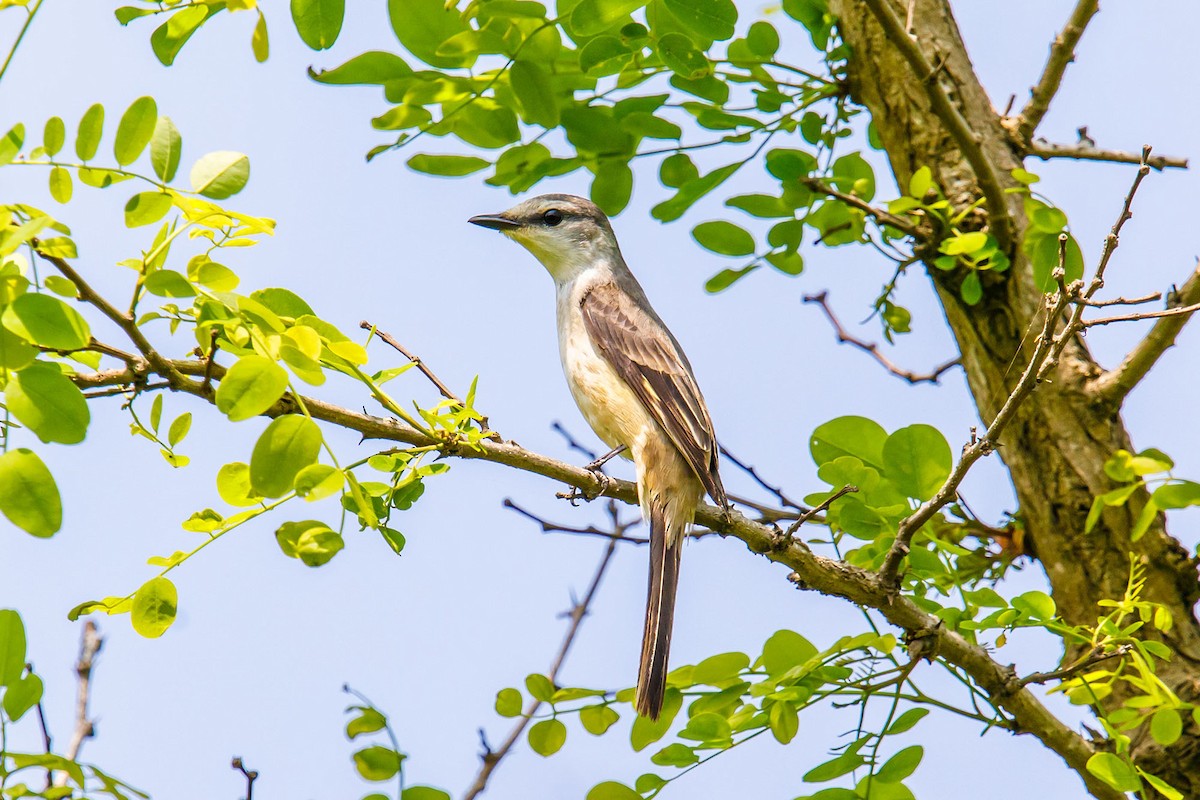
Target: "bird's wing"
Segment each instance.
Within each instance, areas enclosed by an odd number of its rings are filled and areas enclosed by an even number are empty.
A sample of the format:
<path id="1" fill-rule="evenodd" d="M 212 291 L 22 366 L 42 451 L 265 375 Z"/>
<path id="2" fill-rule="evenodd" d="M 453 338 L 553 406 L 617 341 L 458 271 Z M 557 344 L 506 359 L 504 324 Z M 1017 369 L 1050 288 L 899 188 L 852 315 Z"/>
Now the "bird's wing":
<path id="1" fill-rule="evenodd" d="M 594 346 L 631 388 L 687 461 L 714 501 L 724 507 L 727 501 L 717 468 L 717 447 L 712 421 L 689 365 L 672 336 L 657 320 L 630 300 L 627 294 L 613 283 L 597 285 L 581 300 L 581 309 L 587 332 Z"/>

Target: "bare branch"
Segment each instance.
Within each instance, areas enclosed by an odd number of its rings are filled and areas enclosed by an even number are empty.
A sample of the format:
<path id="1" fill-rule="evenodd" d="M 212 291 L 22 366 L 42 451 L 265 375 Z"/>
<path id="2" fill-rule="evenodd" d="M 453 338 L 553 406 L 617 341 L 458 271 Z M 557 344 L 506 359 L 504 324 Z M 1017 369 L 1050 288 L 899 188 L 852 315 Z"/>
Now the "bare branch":
<path id="1" fill-rule="evenodd" d="M 360 322 L 360 328 L 372 332 L 388 345 L 399 352 L 410 362 L 416 366 L 437 389 L 443 397 L 461 406 L 466 404 L 451 390 L 440 379 L 424 362 L 421 358 L 411 353 L 389 334 L 378 329 L 374 324 L 364 320 Z"/>
<path id="2" fill-rule="evenodd" d="M 1020 113 L 1017 120 L 1016 133 L 1022 142 L 1029 142 L 1048 109 L 1050 104 L 1060 87 L 1066 68 L 1075 59 L 1075 48 L 1088 24 L 1099 8 L 1099 0 L 1078 0 L 1068 21 L 1051 46 L 1049 58 L 1037 83 L 1032 90 L 1030 99 Z"/>
<path id="3" fill-rule="evenodd" d="M 86 739 L 95 735 L 94 725 L 89 715 L 89 708 L 92 673 L 96 658 L 102 647 L 103 641 L 94 622 L 87 620 L 84 625 L 81 638 L 80 651 L 75 667 L 77 678 L 77 692 L 75 714 L 75 726 L 68 747 L 63 754 L 68 760 L 76 761 Z M 58 771 L 54 774 L 54 785 L 60 787 L 66 786 L 68 776 L 66 772 Z"/>
<path id="4" fill-rule="evenodd" d="M 1085 142 L 1070 144 L 1053 143 L 1040 139 L 1031 143 L 1027 148 L 1028 154 L 1046 160 L 1059 158 L 1117 163 L 1142 164 L 1141 155 L 1132 152 L 1099 148 Z M 1152 169 L 1161 170 L 1168 168 L 1188 169 L 1188 158 L 1165 156 L 1152 156 L 1147 162 Z"/>
<path id="5" fill-rule="evenodd" d="M 859 492 L 859 487 L 847 484 L 843 486 L 814 508 L 801 514 L 785 533 L 783 538 L 790 541 L 800 527 L 821 512 L 827 510 L 832 503 L 846 494 Z"/>
<path id="6" fill-rule="evenodd" d="M 1107 307 L 1117 305 L 1139 305 L 1158 301 L 1162 300 L 1163 295 L 1162 292 L 1155 292 L 1143 296 L 1132 298 L 1119 297 L 1105 300 L 1094 300 L 1085 298 L 1079 301 L 1090 307 Z"/>
<path id="7" fill-rule="evenodd" d="M 873 206 L 857 196 L 844 193 L 816 178 L 805 178 L 801 182 L 813 191 L 836 199 L 848 205 L 858 209 L 882 223 L 897 229 L 918 240 L 924 240 L 928 238 L 912 223 L 885 210 Z"/>
<path id="8" fill-rule="evenodd" d="M 956 358 L 945 362 L 927 373 L 917 373 L 899 367 L 884 355 L 878 344 L 864 341 L 848 333 L 834 314 L 828 303 L 828 291 L 823 291 L 817 294 L 805 294 L 801 300 L 807 304 L 818 304 L 834 330 L 839 343 L 849 344 L 869 354 L 890 373 L 912 384 L 927 382 L 937 384 L 944 373 L 961 364 L 961 358 Z"/>
<path id="9" fill-rule="evenodd" d="M 1119 658 L 1128 654 L 1134 647 L 1129 644 L 1123 644 L 1106 653 L 1102 647 L 1095 648 L 1069 666 L 1053 671 L 1033 673 L 1020 680 L 1021 685 L 1042 684 L 1070 677 L 1095 665 L 1114 658 Z"/>
<path id="10" fill-rule="evenodd" d="M 1082 298 L 1086 300 L 1091 299 L 1104 284 L 1104 275 L 1111 257 L 1119 245 L 1119 237 L 1125 223 L 1132 218 L 1132 202 L 1143 180 L 1149 174 L 1150 168 L 1147 162 L 1151 156 L 1151 149 L 1150 145 L 1144 145 L 1142 150 L 1140 166 L 1125 198 L 1120 214 L 1105 239 L 1099 263 L 1095 274 Z"/>
<path id="11" fill-rule="evenodd" d="M 231 768 L 240 771 L 246 779 L 246 795 L 244 800 L 252 800 L 252 790 L 254 782 L 259 776 L 258 772 L 254 770 L 248 770 L 245 766 L 242 758 L 240 756 L 232 758 Z"/>
<path id="12" fill-rule="evenodd" d="M 755 467 L 742 461 L 735 456 L 723 445 L 718 443 L 720 455 L 750 476 L 759 486 L 777 498 L 781 504 L 801 512 L 806 511 L 805 507 L 792 500 L 783 492 L 782 487 L 775 486 L 767 482 L 758 472 Z M 746 504 L 758 510 L 763 510 L 755 504 Z"/>
<path id="13" fill-rule="evenodd" d="M 936 75 L 937 71 L 924 54 L 916 41 L 905 31 L 903 22 L 897 17 L 890 0 L 863 0 L 881 25 L 889 41 L 902 55 L 917 76 L 929 99 L 932 109 L 945 126 L 974 172 L 987 206 L 990 230 L 1004 253 L 1010 251 L 1012 246 L 1011 221 L 1002 183 L 994 165 L 983 151 L 980 139 L 970 126 L 957 106 L 951 102 Z"/>
<path id="14" fill-rule="evenodd" d="M 629 536 L 614 529 L 604 529 L 591 525 L 585 527 L 569 526 L 549 521 L 520 506 L 510 498 L 506 498 L 502 503 L 503 507 L 510 509 L 538 525 L 544 533 L 564 533 L 576 535 L 593 536 L 637 544 L 647 544 L 649 540 L 644 537 Z M 633 520 L 620 526 L 623 531 L 636 525 L 638 520 Z"/>
<path id="15" fill-rule="evenodd" d="M 610 541 L 597 567 L 587 590 L 581 600 L 575 603 L 567 613 L 570 622 L 562 643 L 552 663 L 547 676 L 552 684 L 557 684 L 557 676 L 571 648 L 583 620 L 603 578 L 618 544 L 624 537 L 625 532 L 633 523 L 620 522 L 618 507 L 611 500 L 607 506 L 612 526 Z M 541 701 L 533 700 L 526 708 L 499 748 L 494 751 L 487 747 L 481 758 L 481 767 L 474 780 L 463 796 L 465 800 L 472 800 L 484 792 L 491 777 L 497 767 L 510 752 L 541 705 Z M 517 508 L 510 503 L 506 502 L 509 507 Z"/>
<path id="16" fill-rule="evenodd" d="M 911 541 L 917 531 L 945 506 L 954 500 L 959 486 L 974 463 L 984 456 L 994 451 L 1000 436 L 1020 405 L 1055 363 L 1059 355 L 1075 332 L 1070 324 L 1059 336 L 1055 337 L 1055 327 L 1072 301 L 1071 293 L 1063 287 L 1048 299 L 1044 326 L 1033 353 L 1021 377 L 982 437 L 976 437 L 973 431 L 971 440 L 963 449 L 959 461 L 939 490 L 913 513 L 900 522 L 896 538 L 879 571 L 879 583 L 894 593 L 899 587 L 899 566 L 909 551 Z M 1060 237 L 1060 262 L 1054 275 L 1061 285 L 1065 250 L 1065 234 Z"/>

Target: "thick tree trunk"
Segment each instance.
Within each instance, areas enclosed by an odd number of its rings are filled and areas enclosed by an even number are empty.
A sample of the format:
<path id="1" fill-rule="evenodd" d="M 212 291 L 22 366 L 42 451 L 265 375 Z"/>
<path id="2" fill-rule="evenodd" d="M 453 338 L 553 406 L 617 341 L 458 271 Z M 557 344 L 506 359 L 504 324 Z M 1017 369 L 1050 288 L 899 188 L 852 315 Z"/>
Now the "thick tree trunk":
<path id="1" fill-rule="evenodd" d="M 1167 532 L 1162 514 L 1139 541 L 1131 542 L 1130 530 L 1148 495 L 1138 492 L 1127 505 L 1108 509 L 1090 535 L 1083 528 L 1093 497 L 1116 487 L 1103 471 L 1104 462 L 1117 448 L 1133 449 L 1117 406 L 1096 391 L 1096 380 L 1103 372 L 1080 340 L 1067 347 L 1050 380 L 1038 388 L 1005 432 L 999 454 L 1010 470 L 1027 536 L 1046 571 L 1059 612 L 1068 623 L 1094 625 L 1101 611 L 1096 602 L 1124 594 L 1132 554 L 1146 566 L 1144 597 L 1170 608 L 1175 624 L 1163 639 L 1177 655 L 1160 670 L 1161 677 L 1184 701 L 1200 700 L 1200 629 L 1192 609 L 1200 595 L 1195 562 Z M 886 35 L 865 0 L 830 0 L 852 54 L 849 77 L 854 100 L 868 107 L 901 187 L 918 167 L 929 166 L 949 198 L 960 208 L 979 197 L 975 175 L 952 136 L 932 110 L 922 80 Z M 983 422 L 991 421 L 1019 377 L 1035 337 L 1029 332 L 1044 304 L 1019 247 L 1014 245 L 1011 270 L 988 278 L 983 301 L 972 308 L 958 298 L 962 273 L 927 269 L 960 349 L 969 385 Z M 930 62 L 943 65 L 935 77 L 960 111 L 1007 188 L 1017 185 L 1008 174 L 1021 163 L 1019 152 L 975 74 L 948 5 L 944 0 L 916 0 L 912 16 L 915 41 Z M 1134 754 L 1145 770 L 1162 777 L 1192 798 L 1200 798 L 1200 731 L 1189 724 L 1181 741 L 1164 751 L 1143 730 L 1134 742 Z M 1015 243 L 1027 228 L 1018 194 L 1009 196 Z M 1118 691 L 1106 703 L 1119 704 L 1126 695 Z M 1114 219 L 1122 198 L 1114 197 L 1112 201 Z M 897 7 L 897 14 L 904 19 L 908 9 Z"/>

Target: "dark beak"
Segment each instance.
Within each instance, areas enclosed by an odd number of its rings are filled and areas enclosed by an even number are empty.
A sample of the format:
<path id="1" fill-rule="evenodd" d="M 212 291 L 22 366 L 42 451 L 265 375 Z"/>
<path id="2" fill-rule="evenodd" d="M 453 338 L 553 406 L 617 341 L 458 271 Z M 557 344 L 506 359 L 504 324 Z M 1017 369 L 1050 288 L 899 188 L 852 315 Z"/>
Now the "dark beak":
<path id="1" fill-rule="evenodd" d="M 520 223 L 514 221 L 500 214 L 488 214 L 471 217 L 468 221 L 473 224 L 500 231 L 511 230 L 521 227 Z"/>

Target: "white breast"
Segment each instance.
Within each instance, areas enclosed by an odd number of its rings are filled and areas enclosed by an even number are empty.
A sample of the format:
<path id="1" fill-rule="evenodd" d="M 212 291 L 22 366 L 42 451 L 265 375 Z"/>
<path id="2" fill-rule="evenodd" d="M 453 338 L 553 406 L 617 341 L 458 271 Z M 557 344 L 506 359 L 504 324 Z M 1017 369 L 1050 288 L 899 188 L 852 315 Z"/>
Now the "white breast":
<path id="1" fill-rule="evenodd" d="M 636 451 L 649 430 L 656 426 L 639 399 L 596 349 L 584 326 L 579 304 L 590 283 L 581 278 L 559 286 L 557 301 L 557 319 L 561 361 L 570 391 L 584 417 L 599 437 L 611 448 L 624 444 Z"/>

